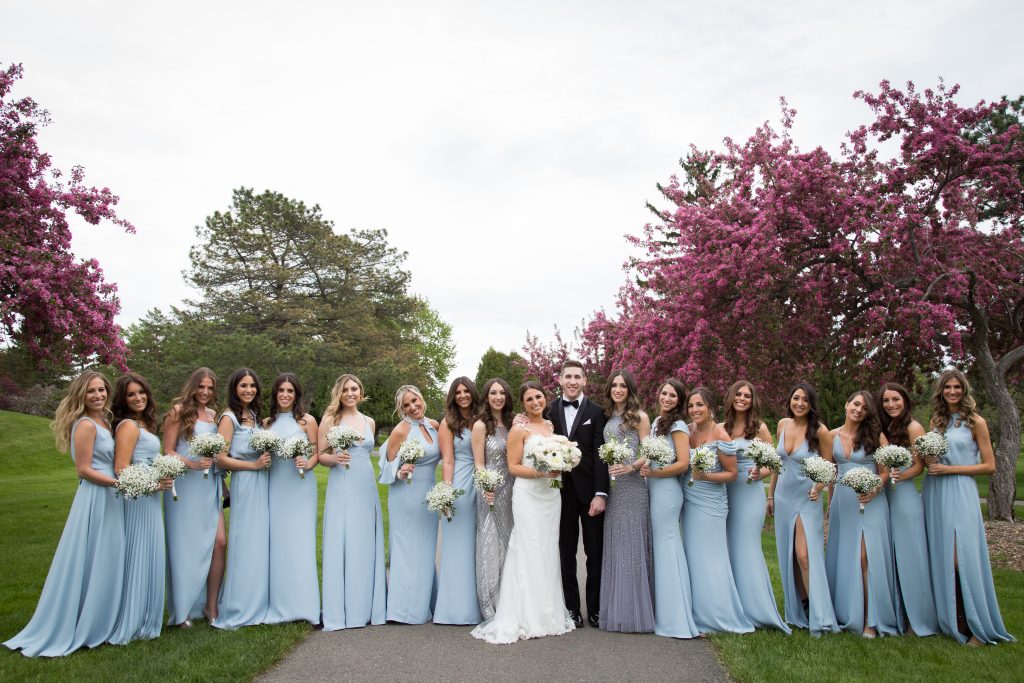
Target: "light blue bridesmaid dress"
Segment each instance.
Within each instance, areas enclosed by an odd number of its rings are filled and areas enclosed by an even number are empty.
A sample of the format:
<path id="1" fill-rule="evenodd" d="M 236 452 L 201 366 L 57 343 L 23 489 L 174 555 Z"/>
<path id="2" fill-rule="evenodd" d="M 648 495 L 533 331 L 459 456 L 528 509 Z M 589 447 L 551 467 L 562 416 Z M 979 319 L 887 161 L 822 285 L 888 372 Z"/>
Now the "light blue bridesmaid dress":
<path id="1" fill-rule="evenodd" d="M 686 503 L 683 519 L 683 536 L 684 550 L 690 570 L 690 580 L 694 621 L 703 633 L 723 632 L 748 633 L 754 630 L 753 625 L 745 615 L 734 579 L 729 555 L 727 535 L 728 499 L 725 483 L 697 480 L 689 487 L 692 475 L 692 466 L 681 478 L 687 485 L 685 489 Z M 717 451 L 722 450 L 718 441 L 711 441 L 706 446 Z M 717 458 L 712 472 L 723 472 L 723 467 Z M 735 453 L 735 448 L 726 444 L 726 448 Z"/>
<path id="2" fill-rule="evenodd" d="M 734 439 L 731 443 L 720 443 L 719 448 L 724 451 L 731 449 L 736 451 L 738 475 L 736 480 L 727 484 L 728 504 L 727 532 L 729 556 L 735 583 L 745 616 L 756 627 L 776 628 L 788 634 L 792 633 L 779 614 L 762 547 L 761 537 L 766 511 L 766 498 L 763 481 L 747 482 L 748 471 L 754 467 L 754 462 L 745 454 L 751 440 L 742 437 Z"/>
<path id="3" fill-rule="evenodd" d="M 388 492 L 390 565 L 386 617 L 388 621 L 412 624 L 421 624 L 431 621 L 436 600 L 437 586 L 435 563 L 439 519 L 437 513 L 427 510 L 425 496 L 436 482 L 435 473 L 440 457 L 437 432 L 428 422 L 423 421 L 431 437 L 431 443 L 424 437 L 418 423 L 411 424 L 408 438 L 420 441 L 424 447 L 424 457 L 415 467 L 411 481 L 395 478 L 401 464 L 397 456 L 394 461 L 387 462 L 385 445 L 381 447 L 381 483 L 390 484 Z"/>
<path id="4" fill-rule="evenodd" d="M 802 473 L 801 464 L 804 459 L 817 455 L 809 450 L 806 438 L 799 443 L 791 455 L 785 451 L 785 429 L 779 432 L 777 451 L 782 460 L 783 468 L 778 478 L 774 495 L 776 543 L 780 570 L 783 583 L 785 621 L 801 628 L 808 628 L 813 637 L 825 632 L 838 632 L 825 566 L 824 555 L 823 501 L 812 502 L 807 497 L 814 484 Z M 804 608 L 797 586 L 797 574 L 794 551 L 795 525 L 798 517 L 802 523 L 808 547 L 809 577 L 809 614 Z"/>
<path id="5" fill-rule="evenodd" d="M 965 644 L 970 637 L 958 631 L 956 608 L 956 578 L 958 574 L 967 624 L 972 634 L 985 643 L 1010 642 L 1015 640 L 1007 631 L 1002 620 L 994 587 L 975 477 L 967 475 L 927 475 L 924 483 L 923 494 L 933 590 L 940 631 Z M 968 426 L 961 421 L 959 413 L 953 413 L 946 431 L 949 452 L 941 458 L 941 463 L 956 466 L 974 465 L 981 462 L 979 448 Z M 958 568 L 953 565 L 955 551 Z"/>
<path id="6" fill-rule="evenodd" d="M 109 641 L 114 644 L 124 644 L 136 639 L 154 639 L 160 635 L 163 616 L 166 579 L 166 553 L 160 494 L 124 500 L 125 511 L 126 557 L 125 586 L 115 630 Z M 139 436 L 132 454 L 131 463 L 149 465 L 160 453 L 160 440 L 138 424 Z M 118 424 L 118 430 L 129 421 L 125 420 Z"/>
<path id="7" fill-rule="evenodd" d="M 857 494 L 848 487 L 839 485 L 837 480 L 829 512 L 829 535 L 826 553 L 826 571 L 836 619 L 841 629 L 861 635 L 865 627 L 875 628 L 880 635 L 898 635 L 899 629 L 892 598 L 894 589 L 888 502 L 881 491 L 865 506 L 864 514 L 860 513 Z M 877 466 L 873 458 L 865 453 L 863 446 L 858 446 L 847 459 L 840 437 L 836 434 L 833 441 L 833 453 L 838 466 L 838 478 L 855 467 L 864 467 L 877 474 Z M 868 566 L 867 596 L 863 595 L 863 577 L 861 563 L 861 540 L 866 550 Z M 867 615 L 865 624 L 865 598 L 867 602 Z"/>
<path id="8" fill-rule="evenodd" d="M 21 651 L 23 655 L 51 657 L 64 656 L 82 647 L 95 647 L 106 642 L 113 633 L 124 588 L 125 553 L 124 505 L 111 488 L 80 479 L 64 529 L 49 570 L 34 614 L 24 629 L 4 644 L 8 648 Z M 98 472 L 113 478 L 113 438 L 105 425 L 94 421 L 96 432 L 91 467 Z M 83 417 L 76 422 L 71 431 L 71 458 L 75 456 L 74 433 L 83 420 L 91 419 Z"/>
<path id="9" fill-rule="evenodd" d="M 681 477 L 656 478 L 651 476 L 648 481 L 651 521 L 651 530 L 654 560 L 654 602 L 655 634 L 663 636 L 678 638 L 694 638 L 700 636 L 700 632 L 693 619 L 690 575 L 680 533 L 679 516 L 684 503 L 684 495 Z M 674 451 L 671 433 L 678 431 L 688 434 L 687 426 L 682 420 L 674 422 L 670 429 L 670 434 L 663 437 Z M 658 417 L 652 427 L 652 434 L 656 433 Z M 658 465 L 651 463 L 651 469 L 658 469 Z"/>
<path id="10" fill-rule="evenodd" d="M 168 624 L 177 625 L 187 620 L 201 617 L 207 600 L 207 583 L 221 509 L 221 477 L 212 466 L 209 476 L 205 479 L 202 470 L 187 469 L 185 474 L 175 480 L 175 487 L 178 493 L 178 501 L 174 501 L 170 491 L 164 493 L 164 521 L 167 549 L 168 593 Z M 211 422 L 196 422 L 193 434 L 213 433 L 217 431 L 216 424 Z M 186 459 L 197 460 L 191 456 L 188 444 L 183 435 L 176 445 L 175 452 Z"/>
<path id="11" fill-rule="evenodd" d="M 340 465 L 330 466 L 323 519 L 323 631 L 331 631 L 386 623 L 386 575 L 382 511 L 370 455 L 374 436 L 364 415 L 364 441 L 347 449 L 351 458 L 348 469 Z"/>
<path id="12" fill-rule="evenodd" d="M 886 491 L 889 505 L 890 523 L 889 527 L 893 542 L 895 565 L 893 602 L 901 632 L 911 627 L 917 636 L 930 636 L 939 632 L 931 581 L 923 502 L 912 478 L 900 478 L 895 487 L 887 486 Z"/>
<path id="13" fill-rule="evenodd" d="M 476 490 L 474 484 L 475 463 L 471 445 L 471 430 L 465 427 L 454 439 L 454 465 L 453 486 L 465 490 L 464 494 L 456 499 L 453 521 L 441 523 L 441 557 L 438 572 L 438 590 L 433 619 L 434 623 L 459 625 L 478 624 L 481 620 L 476 589 Z"/>
<path id="14" fill-rule="evenodd" d="M 228 538 L 226 576 L 218 603 L 218 617 L 210 624 L 217 628 L 232 630 L 244 626 L 265 623 L 269 605 L 269 472 L 262 468 L 254 471 L 238 470 L 230 472 L 231 502 Z M 223 413 L 228 416 L 234 429 L 228 454 L 234 459 L 253 461 L 261 455 L 252 450 L 248 442 L 253 428 L 241 425 L 232 411 Z"/>
<path id="15" fill-rule="evenodd" d="M 270 570 L 269 607 L 263 623 L 280 623 L 296 621 L 320 622 L 320 595 L 316 558 L 316 528 L 318 508 L 317 479 L 314 472 L 308 470 L 302 478 L 293 460 L 275 458 L 269 473 Z M 304 427 L 298 423 L 293 413 L 279 413 L 268 429 L 280 437 L 282 443 L 295 435 L 307 438 Z"/>

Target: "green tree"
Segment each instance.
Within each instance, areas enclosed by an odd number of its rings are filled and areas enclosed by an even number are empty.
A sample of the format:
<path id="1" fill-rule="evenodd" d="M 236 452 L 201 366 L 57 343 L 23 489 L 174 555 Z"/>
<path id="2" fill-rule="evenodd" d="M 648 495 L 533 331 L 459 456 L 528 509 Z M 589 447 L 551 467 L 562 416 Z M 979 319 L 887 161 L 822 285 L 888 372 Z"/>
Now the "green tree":
<path id="1" fill-rule="evenodd" d="M 505 353 L 497 350 L 492 346 L 482 356 L 477 370 L 475 379 L 478 389 L 482 389 L 483 384 L 489 379 L 497 377 L 507 380 L 514 393 L 518 391 L 519 386 L 523 383 L 526 369 L 525 362 L 522 356 L 516 352 Z"/>

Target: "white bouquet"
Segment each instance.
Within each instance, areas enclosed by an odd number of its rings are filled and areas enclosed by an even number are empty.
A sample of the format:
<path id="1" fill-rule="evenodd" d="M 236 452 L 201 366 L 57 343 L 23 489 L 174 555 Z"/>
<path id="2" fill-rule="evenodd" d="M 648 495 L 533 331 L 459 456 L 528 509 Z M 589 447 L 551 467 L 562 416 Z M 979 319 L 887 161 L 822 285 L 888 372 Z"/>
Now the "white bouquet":
<path id="1" fill-rule="evenodd" d="M 188 442 L 190 453 L 193 457 L 200 458 L 215 458 L 227 447 L 227 443 L 223 437 L 217 432 L 211 433 L 203 433 L 195 434 Z M 208 478 L 209 472 L 209 468 L 203 469 L 204 479 Z"/>
<path id="2" fill-rule="evenodd" d="M 939 460 L 947 453 L 948 447 L 946 436 L 937 432 L 929 432 L 915 439 L 913 447 L 925 460 Z"/>
<path id="3" fill-rule="evenodd" d="M 802 461 L 802 474 L 816 484 L 830 485 L 835 483 L 837 475 L 837 466 L 819 456 L 813 456 L 807 458 Z"/>
<path id="4" fill-rule="evenodd" d="M 839 484 L 850 488 L 859 495 L 869 494 L 882 486 L 882 480 L 877 474 L 865 467 L 854 467 L 843 474 L 839 481 Z M 865 503 L 859 503 L 859 508 L 860 514 L 864 514 L 865 507 Z"/>
<path id="5" fill-rule="evenodd" d="M 626 464 L 630 462 L 633 456 L 632 449 L 623 441 L 613 438 L 601 445 L 599 449 L 599 458 L 609 466 Z M 616 480 L 615 476 L 611 476 L 610 487 L 614 489 Z"/>
<path id="6" fill-rule="evenodd" d="M 664 467 L 673 463 L 676 459 L 676 454 L 674 449 L 664 437 L 651 435 L 642 440 L 639 447 L 639 457 L 656 464 L 660 467 Z"/>
<path id="7" fill-rule="evenodd" d="M 692 476 L 692 471 L 694 470 L 706 473 L 714 470 L 718 459 L 716 451 L 712 448 L 705 445 L 691 450 L 690 454 L 691 476 L 687 483 L 688 487 L 692 487 L 694 483 Z"/>
<path id="8" fill-rule="evenodd" d="M 312 454 L 314 449 L 312 444 L 305 435 L 296 435 L 284 441 L 279 450 L 278 455 L 283 459 L 293 459 L 297 457 L 309 458 Z M 300 479 L 304 479 L 304 469 L 299 468 Z"/>
<path id="9" fill-rule="evenodd" d="M 455 503 L 457 498 L 465 493 L 465 489 L 455 489 L 451 483 L 444 481 L 440 481 L 431 488 L 427 493 L 425 498 L 428 510 L 435 511 L 444 516 L 450 524 L 455 514 Z"/>
<path id="10" fill-rule="evenodd" d="M 887 445 L 879 448 L 873 453 L 873 457 L 876 463 L 883 466 L 892 471 L 908 468 L 913 464 L 913 457 L 909 450 L 901 446 L 895 445 Z M 891 482 L 892 487 L 896 486 L 896 479 L 892 477 Z"/>
<path id="11" fill-rule="evenodd" d="M 578 465 L 582 457 L 582 453 L 577 447 L 576 442 L 570 441 L 564 436 L 558 435 L 553 435 L 549 437 L 531 438 L 527 443 L 528 451 L 525 455 L 532 460 L 534 469 L 543 472 L 553 471 L 561 473 L 569 471 Z M 560 477 L 551 480 L 550 488 L 562 489 L 562 484 Z"/>
<path id="12" fill-rule="evenodd" d="M 407 439 L 400 447 L 396 456 L 401 463 L 409 463 L 414 465 L 425 456 L 425 449 L 420 441 L 413 439 Z M 412 474 L 406 480 L 407 485 L 412 483 Z"/>
<path id="13" fill-rule="evenodd" d="M 159 480 L 155 469 L 145 464 L 133 464 L 124 468 L 117 476 L 114 488 L 117 494 L 127 499 L 135 499 L 141 496 L 148 496 L 153 494 L 158 490 Z"/>
<path id="14" fill-rule="evenodd" d="M 172 479 L 171 487 L 172 497 L 174 501 L 178 500 L 175 486 L 173 480 L 185 474 L 187 470 L 186 465 L 177 457 L 169 455 L 159 455 L 152 461 L 152 467 L 156 470 L 158 479 Z"/>
<path id="15" fill-rule="evenodd" d="M 273 432 L 267 429 L 256 428 L 251 431 L 249 442 L 250 448 L 258 454 L 269 453 L 272 455 L 279 452 L 281 445 L 281 440 L 279 436 Z M 268 461 L 267 469 L 270 466 Z"/>
<path id="16" fill-rule="evenodd" d="M 760 439 L 755 438 L 750 443 L 745 450 L 745 454 L 753 463 L 757 469 L 767 468 L 775 473 L 779 473 L 782 468 L 782 461 L 776 449 L 770 444 Z M 748 473 L 747 483 L 749 484 L 753 481 Z"/>
<path id="17" fill-rule="evenodd" d="M 355 429 L 346 425 L 338 425 L 329 430 L 326 437 L 327 441 L 336 454 L 349 448 L 364 440 L 364 435 Z M 345 470 L 349 469 L 349 464 L 344 464 Z"/>
<path id="18" fill-rule="evenodd" d="M 485 469 L 480 469 L 475 471 L 474 476 L 474 482 L 477 489 L 482 493 L 493 493 L 504 481 L 504 475 L 496 471 Z M 493 503 L 489 505 L 490 511 L 494 509 Z"/>

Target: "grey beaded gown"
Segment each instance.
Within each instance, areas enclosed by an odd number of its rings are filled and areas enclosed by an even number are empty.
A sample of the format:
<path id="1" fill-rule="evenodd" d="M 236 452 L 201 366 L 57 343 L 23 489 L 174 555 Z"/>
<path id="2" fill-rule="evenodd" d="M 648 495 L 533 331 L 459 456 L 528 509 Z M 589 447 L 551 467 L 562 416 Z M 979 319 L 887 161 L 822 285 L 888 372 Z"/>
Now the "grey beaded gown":
<path id="1" fill-rule="evenodd" d="M 649 494 L 646 479 L 635 471 L 618 477 L 609 493 L 605 514 L 600 599 L 600 628 L 607 631 L 628 632 L 653 632 L 655 627 L 653 601 L 653 565 Z M 608 421 L 604 430 L 605 442 L 613 438 L 625 442 L 632 452 L 631 462 L 635 461 L 640 439 L 636 429 L 625 429 L 621 415 L 613 415 Z"/>
<path id="2" fill-rule="evenodd" d="M 497 423 L 494 434 L 487 436 L 485 442 L 485 469 L 500 472 L 505 478 L 495 492 L 493 510 L 490 509 L 485 497 L 481 494 L 476 497 L 477 512 L 476 523 L 476 574 L 478 602 L 483 621 L 494 618 L 500 588 L 501 574 L 513 525 L 512 506 L 513 478 L 509 473 L 506 454 L 508 431 L 502 424 Z"/>

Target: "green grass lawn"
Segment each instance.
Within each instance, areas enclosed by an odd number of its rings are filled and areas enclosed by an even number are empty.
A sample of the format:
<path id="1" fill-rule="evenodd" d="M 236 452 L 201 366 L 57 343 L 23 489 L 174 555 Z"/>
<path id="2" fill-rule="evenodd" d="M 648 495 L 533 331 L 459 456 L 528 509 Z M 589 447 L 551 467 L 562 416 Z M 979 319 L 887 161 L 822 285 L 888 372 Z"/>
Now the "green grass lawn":
<path id="1" fill-rule="evenodd" d="M 1016 489 L 1015 500 L 1020 501 L 1024 500 L 1024 447 L 1022 447 L 1021 456 L 1017 459 L 1015 476 L 1016 480 Z M 985 475 L 976 477 L 980 497 L 987 497 L 989 484 L 989 475 Z"/>
<path id="2" fill-rule="evenodd" d="M 732 677 L 740 681 L 768 681 L 901 679 L 914 680 L 1019 680 L 1024 646 L 1017 644 L 975 650 L 959 646 L 948 638 L 890 638 L 867 642 L 849 633 L 813 639 L 801 631 L 788 638 L 770 630 L 744 636 L 715 635 L 712 639 Z M 68 455 L 56 453 L 46 419 L 0 411 L 0 565 L 0 640 L 7 640 L 26 624 L 34 609 L 78 484 Z M 106 646 L 53 660 L 29 659 L 0 647 L 0 681 L 55 681 L 78 679 L 117 681 L 154 680 L 247 681 L 279 660 L 312 627 L 300 624 L 251 627 L 224 633 L 199 622 L 191 630 L 166 629 L 160 639 L 120 647 Z M 1004 619 L 1011 633 L 1024 636 L 1024 572 L 996 571 L 996 586 Z M 777 590 L 779 586 L 773 534 L 764 534 L 764 548 Z M 317 467 L 321 519 L 328 471 Z M 386 486 L 380 486 L 387 530 Z M 319 547 L 321 531 L 318 519 L 317 540 Z"/>

